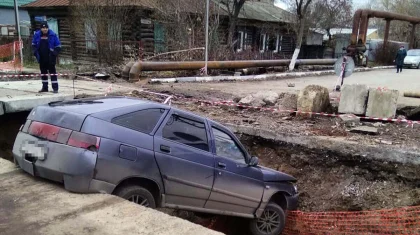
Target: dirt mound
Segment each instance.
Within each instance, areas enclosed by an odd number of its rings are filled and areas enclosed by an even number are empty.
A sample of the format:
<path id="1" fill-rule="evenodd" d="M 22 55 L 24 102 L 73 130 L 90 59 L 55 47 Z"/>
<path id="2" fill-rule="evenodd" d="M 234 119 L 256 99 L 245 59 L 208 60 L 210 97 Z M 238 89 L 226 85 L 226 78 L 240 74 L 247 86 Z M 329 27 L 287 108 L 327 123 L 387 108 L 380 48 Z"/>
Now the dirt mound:
<path id="1" fill-rule="evenodd" d="M 286 144 L 278 143 L 248 136 L 242 136 L 243 143 L 249 147 L 251 153 L 260 156 L 261 164 L 290 174 L 297 177 L 300 195 L 300 204 L 299 209 L 303 211 L 349 211 L 370 210 L 420 205 L 420 191 L 419 187 L 420 179 L 403 177 L 395 172 L 395 168 L 401 170 L 405 168 L 409 171 L 415 170 L 419 166 L 405 165 L 375 161 L 370 161 L 360 157 L 324 151 L 317 149 L 306 149 L 299 146 L 293 146 Z"/>

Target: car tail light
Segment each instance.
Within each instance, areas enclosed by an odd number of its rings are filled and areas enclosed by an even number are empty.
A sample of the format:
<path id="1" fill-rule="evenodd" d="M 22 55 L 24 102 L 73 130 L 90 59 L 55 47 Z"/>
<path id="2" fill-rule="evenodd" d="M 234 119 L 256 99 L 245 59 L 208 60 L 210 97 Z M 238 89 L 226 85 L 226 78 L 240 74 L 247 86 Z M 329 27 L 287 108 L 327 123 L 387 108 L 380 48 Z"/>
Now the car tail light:
<path id="1" fill-rule="evenodd" d="M 70 146 L 86 149 L 92 151 L 98 151 L 100 143 L 100 138 L 98 137 L 83 133 L 74 131 L 56 126 L 48 124 L 33 121 L 30 125 L 28 130 L 28 134 L 45 139 L 51 141 L 69 145 Z M 25 130 L 25 127 L 22 128 Z"/>
<path id="2" fill-rule="evenodd" d="M 33 121 L 30 125 L 28 132 L 31 135 L 35 136 L 52 141 L 61 143 L 66 144 L 68 139 L 69 139 L 71 132 L 71 130 L 63 128 L 62 128 L 48 124 Z"/>
<path id="3" fill-rule="evenodd" d="M 100 139 L 101 138 L 90 135 L 74 131 L 71 135 L 68 141 L 68 145 L 75 147 L 77 147 L 87 149 L 93 151 L 97 151 L 99 148 L 100 143 Z"/>

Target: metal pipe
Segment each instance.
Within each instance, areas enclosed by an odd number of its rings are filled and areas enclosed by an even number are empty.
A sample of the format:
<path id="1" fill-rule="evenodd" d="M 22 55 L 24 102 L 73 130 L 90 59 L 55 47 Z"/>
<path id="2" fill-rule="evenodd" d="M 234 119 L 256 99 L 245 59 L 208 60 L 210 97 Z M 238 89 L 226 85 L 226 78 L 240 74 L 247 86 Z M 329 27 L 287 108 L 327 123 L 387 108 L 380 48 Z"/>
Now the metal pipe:
<path id="1" fill-rule="evenodd" d="M 128 78 L 130 73 L 131 68 L 132 68 L 135 63 L 134 61 L 130 61 L 132 62 L 127 63 L 122 72 L 122 76 Z"/>
<path id="2" fill-rule="evenodd" d="M 21 38 L 20 21 L 19 12 L 19 8 L 17 0 L 14 0 L 15 19 L 17 34 L 18 34 L 19 46 L 19 53 L 21 66 L 23 66 L 23 59 L 22 42 Z"/>
<path id="3" fill-rule="evenodd" d="M 410 39 L 409 49 L 413 49 L 414 48 L 415 38 L 415 34 L 416 24 L 412 24 L 412 27 Z"/>
<path id="4" fill-rule="evenodd" d="M 396 20 L 409 22 L 413 24 L 417 24 L 420 23 L 420 18 L 388 12 L 365 9 L 363 10 L 357 10 L 354 16 L 353 23 L 353 28 L 351 38 L 351 44 L 353 47 L 358 44 L 360 40 L 364 43 L 366 42 L 367 30 L 368 26 L 369 18 L 381 18 L 389 20 Z"/>
<path id="5" fill-rule="evenodd" d="M 205 31 L 206 29 L 205 36 L 205 59 L 204 74 L 207 75 L 208 73 L 208 63 L 209 45 L 209 1 L 211 0 L 206 0 L 206 24 Z"/>
<path id="6" fill-rule="evenodd" d="M 356 45 L 357 43 L 357 37 L 359 29 L 360 23 L 362 12 L 363 10 L 361 9 L 359 9 L 355 12 L 353 20 L 353 25 L 351 39 L 351 45 Z"/>
<path id="7" fill-rule="evenodd" d="M 365 45 L 366 41 L 368 27 L 369 21 L 369 11 L 363 10 L 361 17 L 361 21 L 359 31 L 357 45 L 361 44 Z"/>
<path id="8" fill-rule="evenodd" d="M 141 71 L 160 71 L 183 70 L 198 70 L 205 66 L 205 61 L 176 62 L 150 62 L 138 61 L 132 65 L 129 74 L 129 80 L 139 80 Z M 285 66 L 289 65 L 291 60 L 257 60 L 253 61 L 208 61 L 208 69 L 239 69 L 259 67 L 266 67 Z M 336 59 L 305 59 L 301 60 L 297 60 L 295 65 L 333 65 L 336 61 Z M 127 64 L 126 68 L 130 66 Z"/>
<path id="9" fill-rule="evenodd" d="M 385 33 L 384 37 L 383 50 L 386 50 L 388 44 L 389 36 L 390 26 L 391 20 L 387 19 L 386 20 Z"/>

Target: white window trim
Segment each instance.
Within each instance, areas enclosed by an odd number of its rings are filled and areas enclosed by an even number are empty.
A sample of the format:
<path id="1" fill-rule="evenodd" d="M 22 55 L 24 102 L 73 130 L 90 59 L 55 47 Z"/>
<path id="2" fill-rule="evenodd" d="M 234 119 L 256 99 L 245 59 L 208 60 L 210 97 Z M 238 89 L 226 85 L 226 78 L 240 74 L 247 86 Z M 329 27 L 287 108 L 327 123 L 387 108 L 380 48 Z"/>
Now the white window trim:
<path id="1" fill-rule="evenodd" d="M 263 40 L 262 41 L 263 41 L 262 48 L 261 47 L 259 48 L 261 53 L 262 53 L 264 52 L 266 48 L 267 34 L 261 34 L 260 37 L 260 41 L 262 36 Z M 260 42 L 260 46 L 261 46 L 261 40 Z"/>
<path id="2" fill-rule="evenodd" d="M 283 36 L 282 34 L 279 38 L 278 44 L 277 49 L 278 47 L 278 52 L 281 52 L 282 50 L 282 44 Z"/>
<path id="3" fill-rule="evenodd" d="M 276 36 L 276 46 L 274 51 L 272 52 L 274 53 L 278 53 L 279 51 L 279 44 L 280 36 L 278 33 Z"/>
<path id="4" fill-rule="evenodd" d="M 237 52 L 242 52 L 244 48 L 244 35 L 246 35 L 243 31 L 239 31 L 238 33 L 239 37 L 238 37 L 240 41 L 239 42 L 239 46 L 237 50 Z"/>

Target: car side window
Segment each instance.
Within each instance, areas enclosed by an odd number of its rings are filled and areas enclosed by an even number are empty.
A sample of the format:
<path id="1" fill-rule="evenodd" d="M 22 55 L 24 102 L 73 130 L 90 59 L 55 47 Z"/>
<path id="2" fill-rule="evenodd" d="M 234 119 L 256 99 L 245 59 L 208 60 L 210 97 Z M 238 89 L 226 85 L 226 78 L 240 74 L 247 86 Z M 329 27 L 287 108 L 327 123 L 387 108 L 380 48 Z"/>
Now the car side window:
<path id="1" fill-rule="evenodd" d="M 146 109 L 144 110 L 138 111 L 120 116 L 119 117 L 113 118 L 111 122 L 117 125 L 121 126 L 137 131 L 148 134 L 151 133 L 166 110 L 162 109 Z"/>
<path id="2" fill-rule="evenodd" d="M 245 156 L 244 154 L 238 145 L 233 138 L 232 138 L 227 134 L 226 133 L 215 128 L 212 128 L 213 133 L 215 141 L 216 153 L 218 156 L 227 158 L 233 160 L 237 162 L 246 164 Z"/>
<path id="3" fill-rule="evenodd" d="M 209 151 L 208 139 L 204 122 L 200 122 L 193 120 L 177 115 L 173 114 L 168 121 L 163 129 L 162 137 L 174 141 L 193 147 L 206 151 Z"/>

